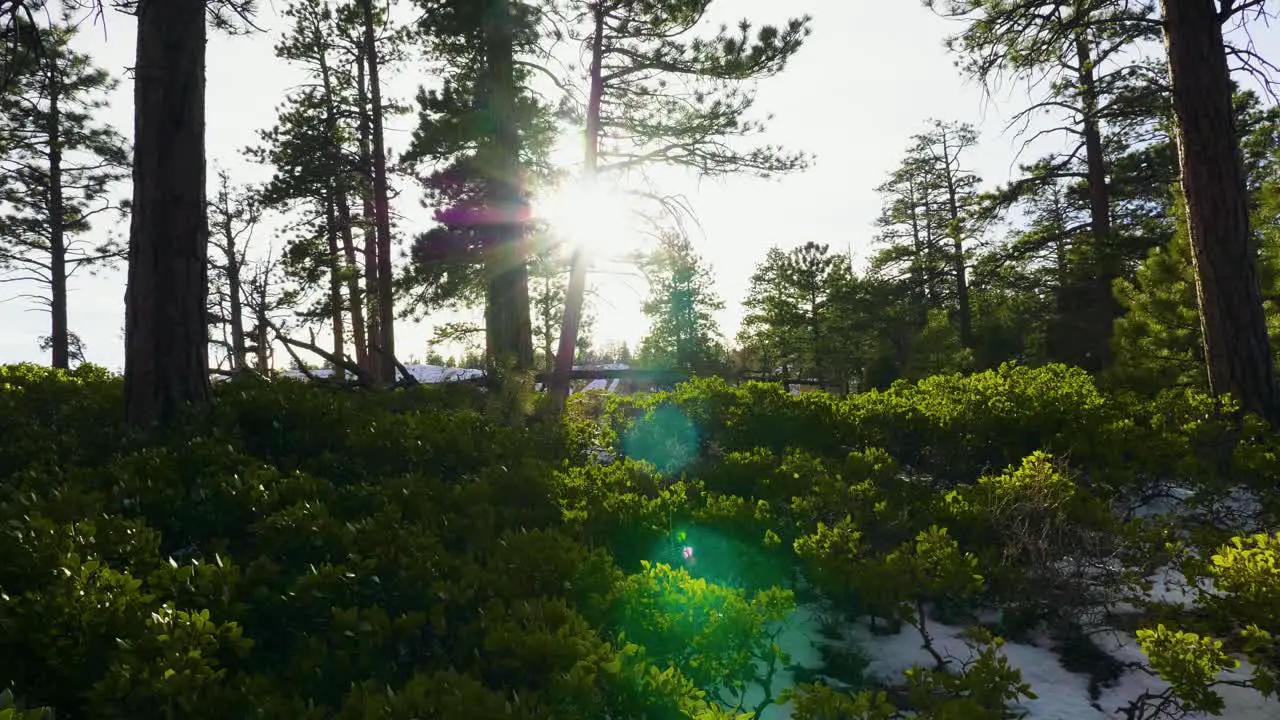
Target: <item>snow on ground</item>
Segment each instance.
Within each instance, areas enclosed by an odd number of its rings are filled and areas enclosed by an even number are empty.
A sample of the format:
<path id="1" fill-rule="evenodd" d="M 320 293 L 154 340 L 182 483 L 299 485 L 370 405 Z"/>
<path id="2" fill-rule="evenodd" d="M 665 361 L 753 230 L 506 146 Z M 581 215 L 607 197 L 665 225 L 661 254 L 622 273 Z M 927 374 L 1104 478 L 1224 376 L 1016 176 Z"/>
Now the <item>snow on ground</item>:
<path id="1" fill-rule="evenodd" d="M 421 364 L 411 364 L 404 366 L 419 383 L 428 384 L 476 380 L 484 377 L 484 372 L 478 369 L 446 367 Z M 617 391 L 620 379 L 598 379 L 590 381 L 583 390 L 600 390 L 612 393 Z M 629 366 L 617 363 L 594 366 L 574 366 L 575 370 L 589 369 L 602 370 L 627 370 Z M 283 376 L 298 379 L 307 379 L 307 374 L 299 370 L 291 369 L 280 372 Z M 323 378 L 333 376 L 333 370 L 329 368 L 309 370 L 312 376 Z M 541 389 L 541 384 L 537 384 L 537 389 Z"/>
<path id="2" fill-rule="evenodd" d="M 1012 666 L 1017 668 L 1038 698 L 1021 702 L 1029 720 L 1105 720 L 1124 716 L 1118 711 L 1146 691 L 1157 693 L 1166 689 L 1168 684 L 1140 669 L 1129 670 L 1111 687 L 1103 689 L 1096 703 L 1089 698 L 1089 677 L 1066 670 L 1047 642 L 1041 644 L 1006 643 L 1001 650 Z M 923 649 L 920 634 L 909 626 L 896 635 L 874 635 L 863 621 L 846 628 L 847 640 L 870 660 L 865 676 L 893 682 L 902 680 L 904 671 L 916 666 L 933 667 L 933 658 Z M 819 630 L 824 611 L 816 605 L 802 605 L 792 614 L 777 642 L 797 666 L 821 670 L 822 664 L 819 645 L 838 643 L 822 636 Z M 1223 717 L 1233 720 L 1278 720 L 1280 709 L 1253 690 L 1224 686 L 1218 690 L 1227 702 Z M 1134 636 L 1109 629 L 1094 637 L 1100 648 L 1124 663 L 1147 664 Z M 944 656 L 966 659 L 973 654 L 960 635 L 964 628 L 932 622 L 928 625 L 935 648 Z M 792 712 L 788 704 L 774 704 L 767 708 L 759 720 L 789 720 Z M 771 689 L 774 697 L 794 684 L 791 671 L 778 670 Z M 1251 672 L 1246 662 L 1236 671 L 1223 675 L 1224 679 L 1244 680 Z M 755 688 L 747 694 L 747 708 L 760 701 L 762 688 Z M 1205 720 L 1210 716 L 1190 715 L 1187 720 Z"/>
<path id="3" fill-rule="evenodd" d="M 471 380 L 483 377 L 483 371 L 474 369 L 446 367 L 421 364 L 414 364 L 404 367 L 418 382 L 426 384 Z M 307 374 L 300 370 L 294 369 L 281 371 L 282 376 L 300 379 L 307 379 Z M 308 370 L 311 375 L 320 378 L 333 376 L 333 370 L 329 368 Z"/>

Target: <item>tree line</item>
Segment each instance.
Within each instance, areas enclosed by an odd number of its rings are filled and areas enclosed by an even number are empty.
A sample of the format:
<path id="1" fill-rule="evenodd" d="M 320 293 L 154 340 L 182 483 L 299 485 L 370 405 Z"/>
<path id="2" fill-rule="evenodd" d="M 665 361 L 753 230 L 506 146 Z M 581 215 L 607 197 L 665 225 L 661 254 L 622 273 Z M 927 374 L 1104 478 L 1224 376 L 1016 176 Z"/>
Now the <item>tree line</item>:
<path id="1" fill-rule="evenodd" d="M 483 324 L 446 324 L 444 338 L 483 337 L 485 368 L 496 383 L 551 368 L 552 409 L 564 403 L 570 366 L 590 350 L 583 310 L 591 261 L 530 213 L 531 199 L 567 181 L 610 182 L 671 165 L 705 175 L 790 173 L 807 167 L 805 153 L 753 142 L 763 127 L 752 112 L 754 81 L 781 73 L 811 31 L 808 17 L 757 27 L 748 21 L 702 32 L 710 0 L 484 0 L 292 0 L 275 54 L 306 74 L 246 156 L 270 169 L 269 181 L 249 188 L 222 174 L 206 189 L 204 70 L 207 31 L 256 32 L 253 3 L 233 0 L 119 0 L 113 8 L 138 17 L 132 145 L 92 116 L 115 81 L 70 48 L 75 12 L 108 10 L 98 1 L 72 0 L 56 22 L 45 22 L 43 0 L 6 0 L 0 6 L 4 47 L 0 268 L 49 307 L 52 362 L 64 367 L 81 349 L 67 322 L 67 277 L 126 260 L 126 377 L 129 416 L 140 424 L 168 418 L 185 404 L 207 402 L 211 364 L 237 372 L 269 369 L 274 348 L 310 352 L 361 383 L 388 385 L 397 380 L 395 321 L 461 307 L 484 306 Z M 743 329 L 731 347 L 715 326 L 716 298 L 708 269 L 680 227 L 681 203 L 658 192 L 641 192 L 656 248 L 637 261 L 651 289 L 644 307 L 653 327 L 634 355 L 642 363 L 709 373 L 732 367 L 799 378 L 816 376 L 848 392 L 932 373 L 989 367 L 1005 361 L 1071 363 L 1149 388 L 1199 381 L 1273 420 L 1280 419 L 1267 312 L 1273 281 L 1270 229 L 1275 225 L 1275 111 L 1233 83 L 1233 65 L 1269 67 L 1232 37 L 1267 16 L 1264 2 L 1095 0 L 928 0 L 929 9 L 961 22 L 947 44 L 962 71 L 989 91 L 1023 80 L 1036 90 L 1014 120 L 1053 119 L 1036 136 L 1058 135 L 1062 149 L 1026 163 L 1009 183 L 990 187 L 970 167 L 977 131 L 956 119 L 928 121 L 883 182 L 874 253 L 864 268 L 815 239 L 789 251 L 771 250 L 752 277 Z M 405 66 L 431 70 L 442 82 L 406 101 L 387 97 L 387 73 Z M 538 78 L 557 77 L 553 47 L 565 40 L 583 49 L 580 83 L 541 90 Z M 115 212 L 130 217 L 128 243 L 84 243 L 95 216 Z M 583 133 L 582 165 L 567 170 L 552 166 L 550 147 L 566 125 Z M 417 200 L 435 209 L 435 226 L 415 235 L 398 226 L 396 205 Z M 267 212 L 288 220 L 282 247 L 263 252 L 258 228 Z M 414 123 L 408 148 L 392 157 L 385 136 L 388 119 L 404 116 Z M 125 178 L 132 179 L 132 198 L 113 197 Z"/>
<path id="2" fill-rule="evenodd" d="M 706 34 L 697 29 L 710 2 L 404 0 L 400 2 L 294 0 L 282 13 L 288 25 L 274 53 L 306 73 L 308 81 L 285 98 L 276 121 L 245 154 L 273 171 L 268 183 L 244 188 L 222 176 L 206 194 L 203 72 L 207 31 L 255 32 L 253 2 L 223 0 L 188 0 L 176 3 L 121 0 L 110 5 L 138 18 L 133 148 L 116 142 L 111 159 L 132 178 L 129 243 L 86 253 L 85 264 L 128 261 L 125 374 L 130 416 L 141 423 L 168 417 L 183 405 L 208 400 L 210 354 L 236 372 L 270 367 L 273 348 L 310 352 L 360 381 L 386 385 L 396 380 L 395 320 L 452 307 L 484 305 L 482 327 L 450 326 L 446 331 L 483 335 L 486 367 L 494 378 L 552 364 L 570 363 L 583 344 L 586 258 L 566 252 L 530 218 L 529 197 L 565 179 L 548 161 L 551 142 L 564 123 L 586 125 L 582 178 L 643 174 L 660 165 L 688 166 L 704 174 L 785 172 L 803 167 L 805 156 L 765 146 L 724 153 L 725 140 L 757 135 L 762 127 L 750 118 L 753 80 L 778 73 L 809 31 L 807 18 L 757 28 L 746 22 Z M 71 0 L 60 23 L 42 23 L 43 0 L 8 0 L 2 5 L 5 55 L 5 138 L 16 141 L 32 125 L 55 127 L 61 122 L 22 117 L 18 106 L 32 100 L 47 114 L 49 92 L 34 89 L 37 78 L 56 72 L 56 58 L 75 55 L 58 39 L 74 34 L 73 11 L 108 11 L 101 1 Z M 54 364 L 66 365 L 71 332 L 55 316 L 65 304 L 66 250 L 55 240 L 39 240 L 27 255 L 54 311 Z M 562 85 L 554 94 L 536 91 L 530 78 L 548 73 L 550 39 L 568 37 L 591 49 L 582 93 Z M 408 179 L 436 212 L 436 227 L 408 237 L 395 222 L 394 178 Z M 433 71 L 443 81 L 404 104 L 386 96 L 386 72 L 409 65 Z M 64 140 L 49 136 L 29 144 L 41 180 L 7 172 L 6 183 L 56 182 L 73 171 L 51 159 Z M 287 215 L 288 231 L 279 251 L 252 252 L 254 229 L 268 212 Z M 399 158 L 389 155 L 384 129 L 389 117 L 413 115 L 412 141 Z M 36 207 L 44 227 L 58 225 L 60 193 L 54 189 Z M 99 103 L 111 83 L 104 74 L 98 84 L 77 86 L 77 99 Z M 657 225 L 677 204 L 655 192 L 648 195 Z M 333 345 L 320 347 L 316 330 L 326 328 Z M 5 232 L 7 249 L 22 232 Z M 398 244 L 408 262 L 394 262 Z"/>
<path id="3" fill-rule="evenodd" d="M 883 387 L 897 379 L 993 367 L 1007 361 L 1072 363 L 1144 391 L 1195 384 L 1235 396 L 1247 410 L 1277 419 L 1273 346 L 1278 174 L 1277 110 L 1234 81 L 1232 70 L 1270 68 L 1248 45 L 1228 41 L 1267 16 L 1263 3 L 1087 1 L 1083 2 L 951 0 L 926 3 L 938 13 L 962 22 L 947 44 L 962 71 L 991 92 L 1010 82 L 1025 82 L 1035 90 L 1013 118 L 1033 138 L 1059 136 L 1062 149 L 1024 163 L 1008 184 L 987 186 L 969 164 L 978 135 L 970 124 L 954 120 L 929 120 L 877 190 L 882 202 L 873 252 L 863 270 L 817 241 L 767 254 L 752 278 L 737 360 L 744 368 L 823 379 L 844 389 Z"/>

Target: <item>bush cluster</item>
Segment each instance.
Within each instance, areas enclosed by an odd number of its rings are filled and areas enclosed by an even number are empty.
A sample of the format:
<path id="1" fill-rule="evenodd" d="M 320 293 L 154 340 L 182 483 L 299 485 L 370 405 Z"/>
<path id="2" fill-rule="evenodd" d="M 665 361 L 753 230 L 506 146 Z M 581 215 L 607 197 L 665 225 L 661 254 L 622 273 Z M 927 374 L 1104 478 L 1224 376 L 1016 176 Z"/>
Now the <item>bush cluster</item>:
<path id="1" fill-rule="evenodd" d="M 517 422 L 476 389 L 444 386 L 371 393 L 248 378 L 219 384 L 214 403 L 160 430 L 139 434 L 122 425 L 121 382 L 88 365 L 70 373 L 22 365 L 0 367 L 0 691 L 0 717 L 118 718 L 742 718 L 789 699 L 798 718 L 998 717 L 1033 692 L 1000 654 L 1001 639 L 1039 624 L 1067 634 L 1139 594 L 1154 563 L 1171 562 L 1218 587 L 1182 615 L 1166 607 L 1138 636 L 1181 708 L 1212 708 L 1217 672 L 1246 652 L 1256 688 L 1273 690 L 1279 541 L 1211 525 L 1215 513 L 1198 514 L 1200 531 L 1129 511 L 1169 486 L 1196 507 L 1220 506 L 1223 488 L 1242 487 L 1266 510 L 1280 446 L 1268 432 L 1197 395 L 1132 398 L 1103 392 L 1084 373 L 1057 367 L 931 378 L 845 399 L 701 379 L 667 393 L 625 397 L 576 396 L 565 423 Z M 774 697 L 774 676 L 791 662 L 776 642 L 784 621 L 799 601 L 821 601 L 886 631 L 909 625 L 936 659 L 894 686 L 866 689 L 813 682 Z M 972 623 L 970 659 L 946 657 L 932 646 L 930 627 L 936 621 Z M 1002 619 L 989 629 L 975 625 L 980 610 L 994 608 Z"/>

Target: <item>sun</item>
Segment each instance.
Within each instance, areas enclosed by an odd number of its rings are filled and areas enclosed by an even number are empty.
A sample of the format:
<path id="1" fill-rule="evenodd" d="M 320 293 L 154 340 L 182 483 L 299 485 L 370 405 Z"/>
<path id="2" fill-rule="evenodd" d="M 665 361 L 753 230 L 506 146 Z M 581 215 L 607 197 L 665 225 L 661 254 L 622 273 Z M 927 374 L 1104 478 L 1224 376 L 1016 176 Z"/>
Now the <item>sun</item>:
<path id="1" fill-rule="evenodd" d="M 554 235 L 561 239 L 572 249 L 582 251 L 594 259 L 615 259 L 638 249 L 642 235 L 640 231 L 641 217 L 635 199 L 619 189 L 601 181 L 574 180 L 560 184 L 534 200 L 533 213 L 535 218 L 546 223 Z"/>

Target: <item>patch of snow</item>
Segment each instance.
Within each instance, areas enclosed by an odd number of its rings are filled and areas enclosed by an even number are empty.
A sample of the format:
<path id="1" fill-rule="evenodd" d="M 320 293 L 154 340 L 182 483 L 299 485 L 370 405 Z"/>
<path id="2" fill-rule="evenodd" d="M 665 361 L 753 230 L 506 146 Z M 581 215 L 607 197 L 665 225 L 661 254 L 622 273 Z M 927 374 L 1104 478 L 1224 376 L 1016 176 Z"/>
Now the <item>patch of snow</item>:
<path id="1" fill-rule="evenodd" d="M 1123 663 L 1135 665 L 1112 686 L 1103 689 L 1096 703 L 1089 698 L 1089 677 L 1065 670 L 1058 655 L 1046 644 L 1006 643 L 1000 650 L 1012 666 L 1017 668 L 1038 698 L 1023 700 L 1019 707 L 1030 720 L 1100 720 L 1121 717 L 1120 710 L 1146 691 L 1156 693 L 1166 690 L 1167 684 L 1146 670 L 1146 658 L 1132 635 L 1109 629 L 1094 636 L 1099 647 Z M 870 659 L 866 676 L 894 683 L 903 680 L 905 670 L 915 667 L 933 667 L 934 659 L 923 647 L 920 634 L 908 626 L 895 635 L 876 635 L 864 621 L 846 627 L 848 640 Z M 820 645 L 838 643 L 822 636 L 819 631 L 823 611 L 816 605 L 801 605 L 790 617 L 778 641 L 796 665 L 817 670 L 822 668 Z M 1222 716 L 1238 720 L 1276 720 L 1280 715 L 1275 704 L 1251 689 L 1226 686 L 1218 689 L 1227 704 Z M 928 625 L 935 649 L 955 666 L 973 654 L 963 639 L 961 627 L 932 622 Z M 790 705 L 776 703 L 765 710 L 759 720 L 790 720 Z M 774 697 L 795 683 L 790 671 L 778 670 L 771 689 Z M 1252 669 L 1245 663 L 1235 671 L 1223 674 L 1223 679 L 1242 680 L 1249 678 Z M 753 688 L 747 695 L 747 708 L 762 697 L 762 688 Z M 1207 720 L 1207 715 L 1190 715 L 1187 720 Z"/>
<path id="2" fill-rule="evenodd" d="M 484 372 L 478 369 L 449 367 L 421 364 L 413 364 L 405 366 L 411 376 L 420 383 L 427 384 L 472 380 L 484 377 Z M 333 370 L 329 368 L 309 369 L 310 374 L 318 378 L 325 378 L 333 376 Z M 282 376 L 300 379 L 307 379 L 307 374 L 300 370 L 293 369 L 281 371 Z M 403 373 L 398 373 L 398 377 L 403 377 Z"/>
<path id="3" fill-rule="evenodd" d="M 1115 686 L 1104 690 L 1098 702 L 1111 718 L 1119 708 L 1126 706 L 1146 691 L 1156 693 L 1161 692 L 1168 688 L 1168 684 L 1155 675 L 1139 669 L 1130 671 L 1123 675 Z M 1275 700 L 1268 700 L 1252 689 L 1229 686 L 1216 688 L 1224 699 L 1226 705 L 1222 716 L 1236 720 L 1274 720 L 1279 715 Z M 1139 664 L 1146 669 L 1146 658 L 1133 635 L 1112 630 L 1096 634 L 1094 638 L 1100 648 L 1122 662 Z M 1249 678 L 1253 670 L 1249 663 L 1243 662 L 1236 670 L 1221 674 L 1220 679 L 1241 681 Z M 1188 715 L 1188 720 L 1201 720 L 1212 716 L 1200 714 Z"/>

